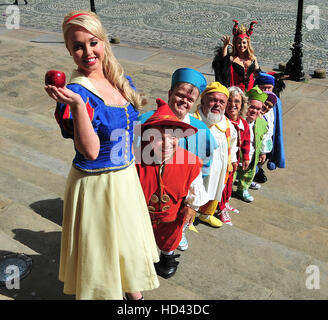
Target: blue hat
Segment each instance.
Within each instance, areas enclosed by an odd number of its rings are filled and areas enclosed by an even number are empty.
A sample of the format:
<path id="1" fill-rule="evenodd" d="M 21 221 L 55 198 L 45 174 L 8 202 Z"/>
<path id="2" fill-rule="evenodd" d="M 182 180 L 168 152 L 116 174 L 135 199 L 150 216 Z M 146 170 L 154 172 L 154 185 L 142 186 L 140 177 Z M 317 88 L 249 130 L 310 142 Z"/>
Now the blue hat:
<path id="1" fill-rule="evenodd" d="M 254 86 L 255 85 L 262 85 L 269 84 L 274 86 L 275 84 L 275 77 L 271 75 L 264 72 L 259 72 L 259 73 L 258 77 L 256 77 Z"/>
<path id="2" fill-rule="evenodd" d="M 190 68 L 180 68 L 175 71 L 172 76 L 171 87 L 172 88 L 178 82 L 190 83 L 191 84 L 198 88 L 199 92 L 201 93 L 205 90 L 207 83 L 205 78 L 202 73 Z"/>

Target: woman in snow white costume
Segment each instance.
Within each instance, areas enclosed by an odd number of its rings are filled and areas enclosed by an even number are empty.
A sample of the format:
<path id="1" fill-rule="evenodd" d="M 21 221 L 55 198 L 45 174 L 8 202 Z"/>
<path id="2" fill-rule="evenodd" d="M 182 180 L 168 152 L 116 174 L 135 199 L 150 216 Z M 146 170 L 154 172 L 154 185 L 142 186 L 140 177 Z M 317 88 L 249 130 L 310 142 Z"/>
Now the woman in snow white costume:
<path id="1" fill-rule="evenodd" d="M 65 191 L 60 260 L 59 279 L 64 282 L 64 293 L 76 295 L 76 299 L 121 299 L 124 291 L 128 300 L 142 300 L 141 291 L 155 289 L 159 284 L 154 265 L 159 259 L 146 203 L 134 163 L 134 156 L 132 151 L 133 125 L 143 104 L 140 95 L 136 93 L 131 79 L 124 75 L 123 69 L 114 56 L 110 47 L 106 33 L 97 15 L 89 11 L 74 11 L 65 16 L 62 28 L 66 46 L 77 67 L 74 71 L 67 87 L 59 88 L 49 85 L 44 88 L 50 97 L 57 102 L 55 115 L 64 138 L 72 138 L 76 153 L 67 179 Z"/>

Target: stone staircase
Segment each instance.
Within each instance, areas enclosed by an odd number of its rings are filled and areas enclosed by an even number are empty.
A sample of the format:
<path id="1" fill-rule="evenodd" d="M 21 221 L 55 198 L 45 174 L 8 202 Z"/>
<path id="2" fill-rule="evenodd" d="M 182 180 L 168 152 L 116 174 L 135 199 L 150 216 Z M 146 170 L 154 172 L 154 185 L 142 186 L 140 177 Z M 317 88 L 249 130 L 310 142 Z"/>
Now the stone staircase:
<path id="1" fill-rule="evenodd" d="M 327 184 L 326 180 L 328 149 L 325 131 L 328 118 L 326 103 L 328 96 L 328 82 L 324 80 L 310 80 L 306 83 L 287 82 L 287 88 L 283 95 L 285 143 L 288 168 L 267 173 L 269 180 L 260 190 L 254 191 L 255 201 L 250 205 L 233 198 L 231 203 L 240 209 L 241 214 L 231 214 L 233 225 L 215 229 L 200 223 L 197 227 L 199 233 L 188 232 L 189 249 L 181 254 L 179 268 L 175 276 L 169 280 L 160 279 L 160 289 L 144 293 L 145 299 L 193 299 L 197 300 L 246 299 L 328 299 L 328 233 Z M 58 280 L 58 273 L 63 197 L 66 176 L 73 156 L 72 142 L 62 138 L 53 116 L 54 105 L 43 91 L 43 74 L 50 69 L 60 69 L 69 74 L 71 59 L 60 43 L 42 44 L 29 41 L 40 34 L 34 30 L 16 30 L 0 33 L 1 45 L 6 46 L 8 54 L 1 56 L 4 60 L 0 78 L 0 256 L 13 252 L 29 254 L 33 260 L 32 272 L 22 280 L 20 290 L 0 288 L 0 299 L 24 300 L 29 299 L 74 299 L 62 293 L 62 285 Z M 180 66 L 193 67 L 197 57 L 193 56 L 186 60 L 186 55 L 156 50 L 137 63 L 131 58 L 120 61 L 136 81 L 137 87 L 148 95 L 151 109 L 156 97 L 166 98 L 171 69 Z M 318 266 L 320 273 L 320 289 L 308 289 L 305 282 L 309 276 L 306 271 L 310 265 Z M 210 63 L 202 57 L 199 61 L 199 68 Z M 125 50 L 123 45 L 116 48 L 117 52 Z M 213 81 L 213 75 L 207 74 L 208 81 Z M 167 70 L 162 68 L 165 64 L 170 66 Z"/>
<path id="2" fill-rule="evenodd" d="M 58 138 L 58 126 L 51 117 L 47 122 L 47 116 L 32 111 L 28 111 L 13 107 L 7 104 L 5 109 L 2 108 L 0 120 L 2 130 L 0 140 L 1 146 L 0 157 L 1 161 L 0 172 L 0 257 L 11 252 L 29 254 L 33 260 L 33 268 L 31 274 L 23 279 L 19 290 L 3 290 L 2 296 L 17 299 L 66 299 L 71 298 L 62 294 L 61 285 L 57 279 L 58 275 L 58 270 L 62 212 L 62 195 L 65 182 L 65 178 L 70 166 L 70 161 L 62 160 L 62 154 L 66 152 L 63 145 L 54 142 L 53 135 Z"/>

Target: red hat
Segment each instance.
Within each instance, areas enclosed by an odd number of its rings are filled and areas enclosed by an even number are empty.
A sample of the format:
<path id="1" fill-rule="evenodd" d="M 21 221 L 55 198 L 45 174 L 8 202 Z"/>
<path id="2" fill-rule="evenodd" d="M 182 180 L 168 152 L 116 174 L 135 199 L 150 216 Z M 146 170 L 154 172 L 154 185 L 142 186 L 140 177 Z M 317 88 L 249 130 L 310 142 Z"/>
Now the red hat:
<path id="1" fill-rule="evenodd" d="M 196 133 L 198 130 L 197 128 L 181 121 L 173 112 L 166 102 L 158 97 L 156 100 L 158 107 L 154 114 L 143 124 L 141 126 L 142 130 L 149 127 L 168 126 L 175 126 L 180 128 L 183 130 L 182 137 L 190 136 Z M 191 129 L 193 130 L 186 130 Z"/>

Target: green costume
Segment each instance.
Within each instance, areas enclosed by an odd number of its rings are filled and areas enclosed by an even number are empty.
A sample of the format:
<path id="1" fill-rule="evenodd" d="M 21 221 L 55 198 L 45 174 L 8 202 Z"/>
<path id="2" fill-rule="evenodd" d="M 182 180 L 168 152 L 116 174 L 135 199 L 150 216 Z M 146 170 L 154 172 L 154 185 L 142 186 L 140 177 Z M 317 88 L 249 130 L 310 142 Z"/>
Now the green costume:
<path id="1" fill-rule="evenodd" d="M 255 142 L 255 149 L 253 159 L 250 164 L 247 170 L 243 171 L 241 166 L 238 166 L 237 173 L 238 183 L 237 190 L 239 191 L 248 190 L 251 184 L 256 173 L 256 167 L 258 163 L 260 154 L 263 152 L 262 148 L 262 144 L 264 136 L 268 132 L 267 123 L 264 119 L 258 117 L 255 122 L 253 129 Z"/>

